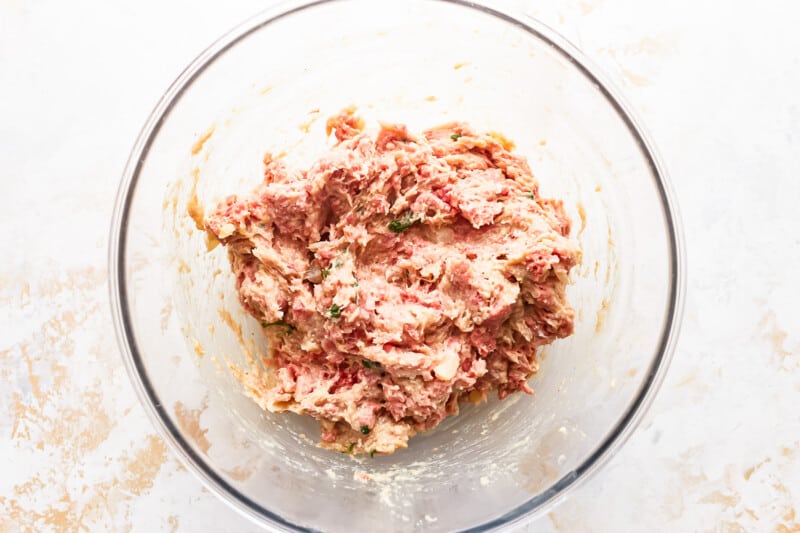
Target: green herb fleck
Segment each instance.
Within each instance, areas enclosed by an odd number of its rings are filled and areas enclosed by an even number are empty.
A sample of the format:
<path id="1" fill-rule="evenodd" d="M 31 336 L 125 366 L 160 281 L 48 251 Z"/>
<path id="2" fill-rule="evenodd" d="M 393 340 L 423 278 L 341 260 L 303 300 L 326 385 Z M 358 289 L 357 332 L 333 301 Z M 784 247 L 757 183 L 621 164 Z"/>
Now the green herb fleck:
<path id="1" fill-rule="evenodd" d="M 450 136 L 451 140 L 456 141 L 463 135 L 456 133 Z"/>
<path id="2" fill-rule="evenodd" d="M 338 318 L 342 315 L 341 314 L 342 307 L 335 303 L 328 309 L 328 313 L 330 317 L 334 318 Z"/>
<path id="3" fill-rule="evenodd" d="M 531 191 L 525 195 L 529 199 L 534 200 L 535 198 L 533 191 Z"/>
<path id="4" fill-rule="evenodd" d="M 399 220 L 392 220 L 388 226 L 390 230 L 396 233 L 399 233 L 403 231 L 409 227 L 409 225 L 405 224 Z"/>
<path id="5" fill-rule="evenodd" d="M 354 280 L 352 284 L 353 287 L 358 287 L 359 285 L 358 280 Z"/>
<path id="6" fill-rule="evenodd" d="M 355 445 L 355 442 L 354 442 L 350 444 L 347 450 L 349 452 L 347 453 L 352 453 L 354 449 Z"/>
<path id="7" fill-rule="evenodd" d="M 371 361 L 364 359 L 363 358 L 362 363 L 364 367 L 369 369 L 374 368 L 380 369 L 381 368 L 381 364 L 379 362 Z"/>
<path id="8" fill-rule="evenodd" d="M 261 327 L 264 328 L 275 326 L 282 326 L 287 328 L 286 335 L 296 331 L 296 327 L 290 324 L 289 324 L 282 320 L 278 320 L 270 323 L 265 322 L 261 322 Z"/>
<path id="9" fill-rule="evenodd" d="M 413 213 L 409 211 L 404 214 L 402 218 L 393 220 L 389 223 L 388 227 L 392 232 L 396 233 L 400 233 L 406 230 L 421 220 L 415 217 Z"/>
<path id="10" fill-rule="evenodd" d="M 373 448 L 370 452 L 370 457 L 373 458 L 375 456 L 376 450 L 374 449 Z"/>
<path id="11" fill-rule="evenodd" d="M 370 432 L 370 428 L 367 426 L 365 425 L 360 427 L 360 432 L 365 435 L 368 435 Z"/>
<path id="12" fill-rule="evenodd" d="M 321 271 L 322 278 L 324 279 L 330 275 L 332 270 L 335 268 L 342 267 L 343 262 L 340 258 L 333 261 L 328 268 L 322 268 Z"/>

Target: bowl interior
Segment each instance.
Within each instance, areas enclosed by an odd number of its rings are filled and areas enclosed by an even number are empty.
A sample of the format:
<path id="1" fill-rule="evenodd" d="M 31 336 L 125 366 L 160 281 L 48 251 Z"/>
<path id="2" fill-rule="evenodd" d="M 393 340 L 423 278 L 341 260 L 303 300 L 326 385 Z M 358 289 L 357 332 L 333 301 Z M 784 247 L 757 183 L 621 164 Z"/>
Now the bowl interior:
<path id="1" fill-rule="evenodd" d="M 369 530 L 451 530 L 491 527 L 543 509 L 595 463 L 627 426 L 663 362 L 666 337 L 675 308 L 675 254 L 670 219 L 653 161 L 626 117 L 601 86 L 532 21 L 529 28 L 503 16 L 455 2 L 346 0 L 293 8 L 276 18 L 263 15 L 205 53 L 203 67 L 190 69 L 168 96 L 134 154 L 130 186 L 120 211 L 119 273 L 119 302 L 136 382 L 167 437 L 196 472 L 239 509 L 271 526 L 332 531 Z M 224 249 L 207 250 L 203 234 L 186 214 L 192 201 L 209 208 L 226 194 L 249 192 L 261 179 L 263 153 L 282 154 L 290 165 L 307 165 L 326 150 L 325 118 L 352 104 L 373 128 L 379 121 L 407 123 L 413 131 L 455 120 L 467 121 L 479 129 L 503 132 L 529 160 L 545 195 L 562 198 L 573 220 L 573 235 L 583 247 L 583 264 L 575 269 L 568 295 L 577 312 L 575 334 L 543 350 L 541 370 L 530 382 L 536 393 L 465 408 L 434 431 L 413 438 L 409 448 L 386 457 L 358 458 L 317 448 L 317 422 L 297 415 L 265 413 L 244 396 L 228 365 L 242 367 L 266 348 L 257 323 L 240 309 Z"/>

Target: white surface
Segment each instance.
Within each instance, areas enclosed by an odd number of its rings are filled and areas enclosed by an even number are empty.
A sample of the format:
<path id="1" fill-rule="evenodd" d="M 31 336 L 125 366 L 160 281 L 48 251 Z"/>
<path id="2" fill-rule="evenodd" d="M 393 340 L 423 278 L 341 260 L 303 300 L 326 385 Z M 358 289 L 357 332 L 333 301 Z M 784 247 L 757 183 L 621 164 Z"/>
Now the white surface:
<path id="1" fill-rule="evenodd" d="M 718 1 L 528 1 L 513 2 L 562 32 L 603 68 L 640 112 L 671 171 L 686 230 L 689 268 L 686 312 L 681 340 L 666 382 L 644 423 L 609 465 L 546 518 L 530 526 L 530 531 L 800 530 L 795 504 L 800 498 L 800 312 L 794 303 L 800 294 L 800 179 L 798 92 L 800 88 L 800 6 L 794 1 L 730 2 L 724 10 Z M 253 531 L 257 530 L 210 494 L 173 459 L 153 432 L 125 375 L 111 328 L 105 274 L 107 231 L 115 190 L 127 153 L 147 113 L 172 79 L 208 42 L 264 5 L 254 0 L 231 2 L 76 2 L 2 0 L 0 6 L 0 244 L 3 250 L 0 286 L 0 530 Z"/>

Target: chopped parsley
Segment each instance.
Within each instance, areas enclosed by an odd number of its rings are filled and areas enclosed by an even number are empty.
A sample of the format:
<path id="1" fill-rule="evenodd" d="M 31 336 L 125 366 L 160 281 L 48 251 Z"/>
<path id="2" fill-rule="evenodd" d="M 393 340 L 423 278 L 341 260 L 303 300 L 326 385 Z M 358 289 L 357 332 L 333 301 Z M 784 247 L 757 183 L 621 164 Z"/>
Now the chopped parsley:
<path id="1" fill-rule="evenodd" d="M 261 322 L 262 329 L 263 328 L 265 328 L 275 326 L 283 326 L 288 327 L 290 331 L 294 331 L 296 328 L 293 326 L 287 323 L 283 320 L 276 320 L 278 321 L 269 322 L 269 323 L 265 322 Z"/>
<path id="2" fill-rule="evenodd" d="M 406 222 L 399 220 L 392 220 L 388 226 L 392 232 L 399 233 L 409 228 L 413 224 L 410 222 Z"/>
<path id="3" fill-rule="evenodd" d="M 407 212 L 399 219 L 392 220 L 388 225 L 389 230 L 395 233 L 400 233 L 406 230 L 421 220 L 415 217 L 411 211 Z"/>
<path id="4" fill-rule="evenodd" d="M 535 198 L 533 191 L 529 191 L 525 196 L 529 199 L 534 200 Z"/>
<path id="5" fill-rule="evenodd" d="M 328 309 L 327 313 L 330 317 L 335 318 L 339 318 L 341 315 L 342 307 L 335 303 Z"/>
<path id="6" fill-rule="evenodd" d="M 353 287 L 358 287 L 359 285 L 358 280 L 354 280 L 352 284 Z"/>
<path id="7" fill-rule="evenodd" d="M 325 268 L 321 268 L 321 275 L 323 279 L 329 276 L 334 268 L 342 267 L 343 262 L 341 258 L 338 258 L 332 262 L 329 267 Z"/>
<path id="8" fill-rule="evenodd" d="M 372 368 L 376 368 L 380 369 L 381 368 L 381 364 L 380 363 L 363 359 L 362 361 L 362 365 L 366 368 L 370 369 Z"/>
<path id="9" fill-rule="evenodd" d="M 270 323 L 265 322 L 261 322 L 261 327 L 266 328 L 276 326 L 287 327 L 285 334 L 282 334 L 281 336 L 290 334 L 295 331 L 296 331 L 296 327 L 290 324 L 289 324 L 282 320 L 277 320 L 279 321 L 269 322 Z"/>
<path id="10" fill-rule="evenodd" d="M 369 427 L 365 425 L 364 425 L 360 427 L 360 432 L 365 435 L 368 435 L 370 432 L 371 431 Z"/>
<path id="11" fill-rule="evenodd" d="M 373 448 L 370 452 L 370 457 L 373 458 L 375 456 L 376 450 L 374 449 Z"/>
<path id="12" fill-rule="evenodd" d="M 355 445 L 355 442 L 354 442 L 350 444 L 347 450 L 349 452 L 347 453 L 352 453 L 354 449 Z"/>
<path id="13" fill-rule="evenodd" d="M 457 133 L 450 135 L 451 140 L 456 141 L 464 135 L 462 135 Z"/>

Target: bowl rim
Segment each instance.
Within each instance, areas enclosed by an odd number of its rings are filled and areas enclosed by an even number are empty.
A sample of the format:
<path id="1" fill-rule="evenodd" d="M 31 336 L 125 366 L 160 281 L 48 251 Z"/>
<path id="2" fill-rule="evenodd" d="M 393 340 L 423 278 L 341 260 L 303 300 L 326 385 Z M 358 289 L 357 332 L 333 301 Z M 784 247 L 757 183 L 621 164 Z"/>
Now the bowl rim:
<path id="1" fill-rule="evenodd" d="M 534 519 L 551 510 L 569 494 L 588 480 L 619 451 L 639 424 L 656 395 L 665 377 L 678 340 L 685 298 L 685 247 L 680 217 L 665 165 L 641 121 L 621 93 L 579 49 L 550 27 L 530 16 L 499 7 L 489 0 L 427 0 L 471 9 L 513 25 L 548 44 L 592 82 L 624 122 L 646 160 L 658 191 L 667 230 L 670 255 L 669 301 L 657 351 L 633 400 L 613 428 L 577 468 L 563 476 L 548 489 L 503 515 L 461 531 L 480 532 L 510 527 Z M 278 514 L 256 503 L 233 487 L 208 465 L 191 446 L 171 420 L 148 378 L 132 331 L 125 275 L 125 255 L 129 215 L 134 191 L 147 154 L 165 119 L 184 92 L 215 59 L 253 33 L 285 17 L 319 5 L 336 3 L 344 0 L 284 0 L 260 12 L 221 36 L 196 57 L 178 76 L 158 101 L 139 133 L 125 166 L 117 193 L 111 222 L 108 255 L 110 300 L 117 342 L 129 377 L 139 399 L 154 427 L 183 465 L 199 479 L 203 485 L 235 511 L 257 525 L 285 531 L 314 531 L 284 519 Z"/>

